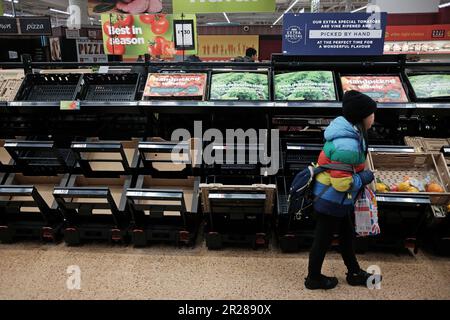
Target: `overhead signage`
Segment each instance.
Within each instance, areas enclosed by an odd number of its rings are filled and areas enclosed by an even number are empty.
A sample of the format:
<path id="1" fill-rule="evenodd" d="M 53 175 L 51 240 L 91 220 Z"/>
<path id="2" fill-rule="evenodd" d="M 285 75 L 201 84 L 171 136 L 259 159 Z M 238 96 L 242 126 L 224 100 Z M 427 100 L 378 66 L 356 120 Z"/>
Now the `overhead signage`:
<path id="1" fill-rule="evenodd" d="M 384 42 L 386 22 L 387 17 L 386 13 L 303 13 L 299 14 L 285 14 L 283 20 L 283 53 L 287 55 L 382 55 Z"/>

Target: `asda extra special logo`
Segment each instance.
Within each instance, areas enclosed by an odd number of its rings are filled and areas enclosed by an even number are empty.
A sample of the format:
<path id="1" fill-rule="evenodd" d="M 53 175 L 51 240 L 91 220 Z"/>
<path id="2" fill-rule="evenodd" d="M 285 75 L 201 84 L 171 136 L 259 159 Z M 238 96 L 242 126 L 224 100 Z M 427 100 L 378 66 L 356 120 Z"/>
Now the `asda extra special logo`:
<path id="1" fill-rule="evenodd" d="M 297 43 L 301 41 L 303 37 L 301 28 L 298 26 L 289 26 L 287 30 L 286 29 L 285 37 L 286 41 L 290 42 L 291 43 Z"/>

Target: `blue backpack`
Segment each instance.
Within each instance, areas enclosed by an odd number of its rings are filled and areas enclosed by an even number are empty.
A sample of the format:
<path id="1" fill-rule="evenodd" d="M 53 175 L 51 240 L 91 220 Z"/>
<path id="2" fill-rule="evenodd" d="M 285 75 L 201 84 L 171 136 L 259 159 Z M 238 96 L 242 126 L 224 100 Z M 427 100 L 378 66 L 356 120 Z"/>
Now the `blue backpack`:
<path id="1" fill-rule="evenodd" d="M 329 164 L 316 167 L 312 166 L 309 166 L 297 174 L 294 178 L 289 191 L 288 202 L 288 214 L 296 220 L 301 220 L 312 207 L 314 201 L 321 197 L 331 186 L 331 185 L 326 188 L 318 195 L 314 198 L 313 189 L 314 177 L 318 174 L 327 170 L 337 170 L 341 171 L 354 172 L 353 166 L 344 164 Z"/>

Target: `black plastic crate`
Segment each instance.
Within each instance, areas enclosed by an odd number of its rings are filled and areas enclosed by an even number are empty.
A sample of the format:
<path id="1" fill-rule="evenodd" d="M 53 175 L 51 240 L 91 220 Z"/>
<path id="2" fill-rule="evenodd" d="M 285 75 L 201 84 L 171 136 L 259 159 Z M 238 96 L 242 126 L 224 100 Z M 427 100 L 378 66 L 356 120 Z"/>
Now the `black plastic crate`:
<path id="1" fill-rule="evenodd" d="M 28 74 L 26 77 L 16 100 L 23 101 L 36 101 L 51 102 L 64 100 L 71 101 L 76 99 L 79 90 L 82 74 Z"/>
<path id="2" fill-rule="evenodd" d="M 136 73 L 131 73 L 129 74 L 85 74 L 83 78 L 83 83 L 82 100 L 95 101 L 107 101 L 111 102 L 124 101 L 135 101 L 139 80 L 139 75 Z"/>

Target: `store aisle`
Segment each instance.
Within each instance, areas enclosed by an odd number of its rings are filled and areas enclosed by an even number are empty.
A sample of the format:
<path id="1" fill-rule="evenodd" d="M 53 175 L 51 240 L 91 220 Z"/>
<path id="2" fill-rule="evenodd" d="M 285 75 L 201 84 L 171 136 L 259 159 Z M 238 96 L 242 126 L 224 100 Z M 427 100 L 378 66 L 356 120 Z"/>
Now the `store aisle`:
<path id="1" fill-rule="evenodd" d="M 258 251 L 242 249 L 227 249 L 216 252 L 208 251 L 203 244 L 193 249 L 179 249 L 168 246 L 161 246 L 139 249 L 128 247 L 100 245 L 87 245 L 72 249 L 64 244 L 54 245 L 44 245 L 29 243 L 9 245 L 0 245 L 0 299 L 347 299 L 450 299 L 450 259 L 435 257 L 422 252 L 413 257 L 406 254 L 399 256 L 387 253 L 371 253 L 359 256 L 361 265 L 366 267 L 370 264 L 380 265 L 385 280 L 380 290 L 369 290 L 365 288 L 352 288 L 345 283 L 344 266 L 338 254 L 333 251 L 325 261 L 324 272 L 328 275 L 336 275 L 340 282 L 338 288 L 329 292 L 304 290 L 303 279 L 306 275 L 307 253 L 291 254 L 282 254 L 275 248 Z M 81 290 L 67 290 L 66 283 L 68 276 L 67 267 L 71 265 L 78 265 L 81 270 Z"/>

